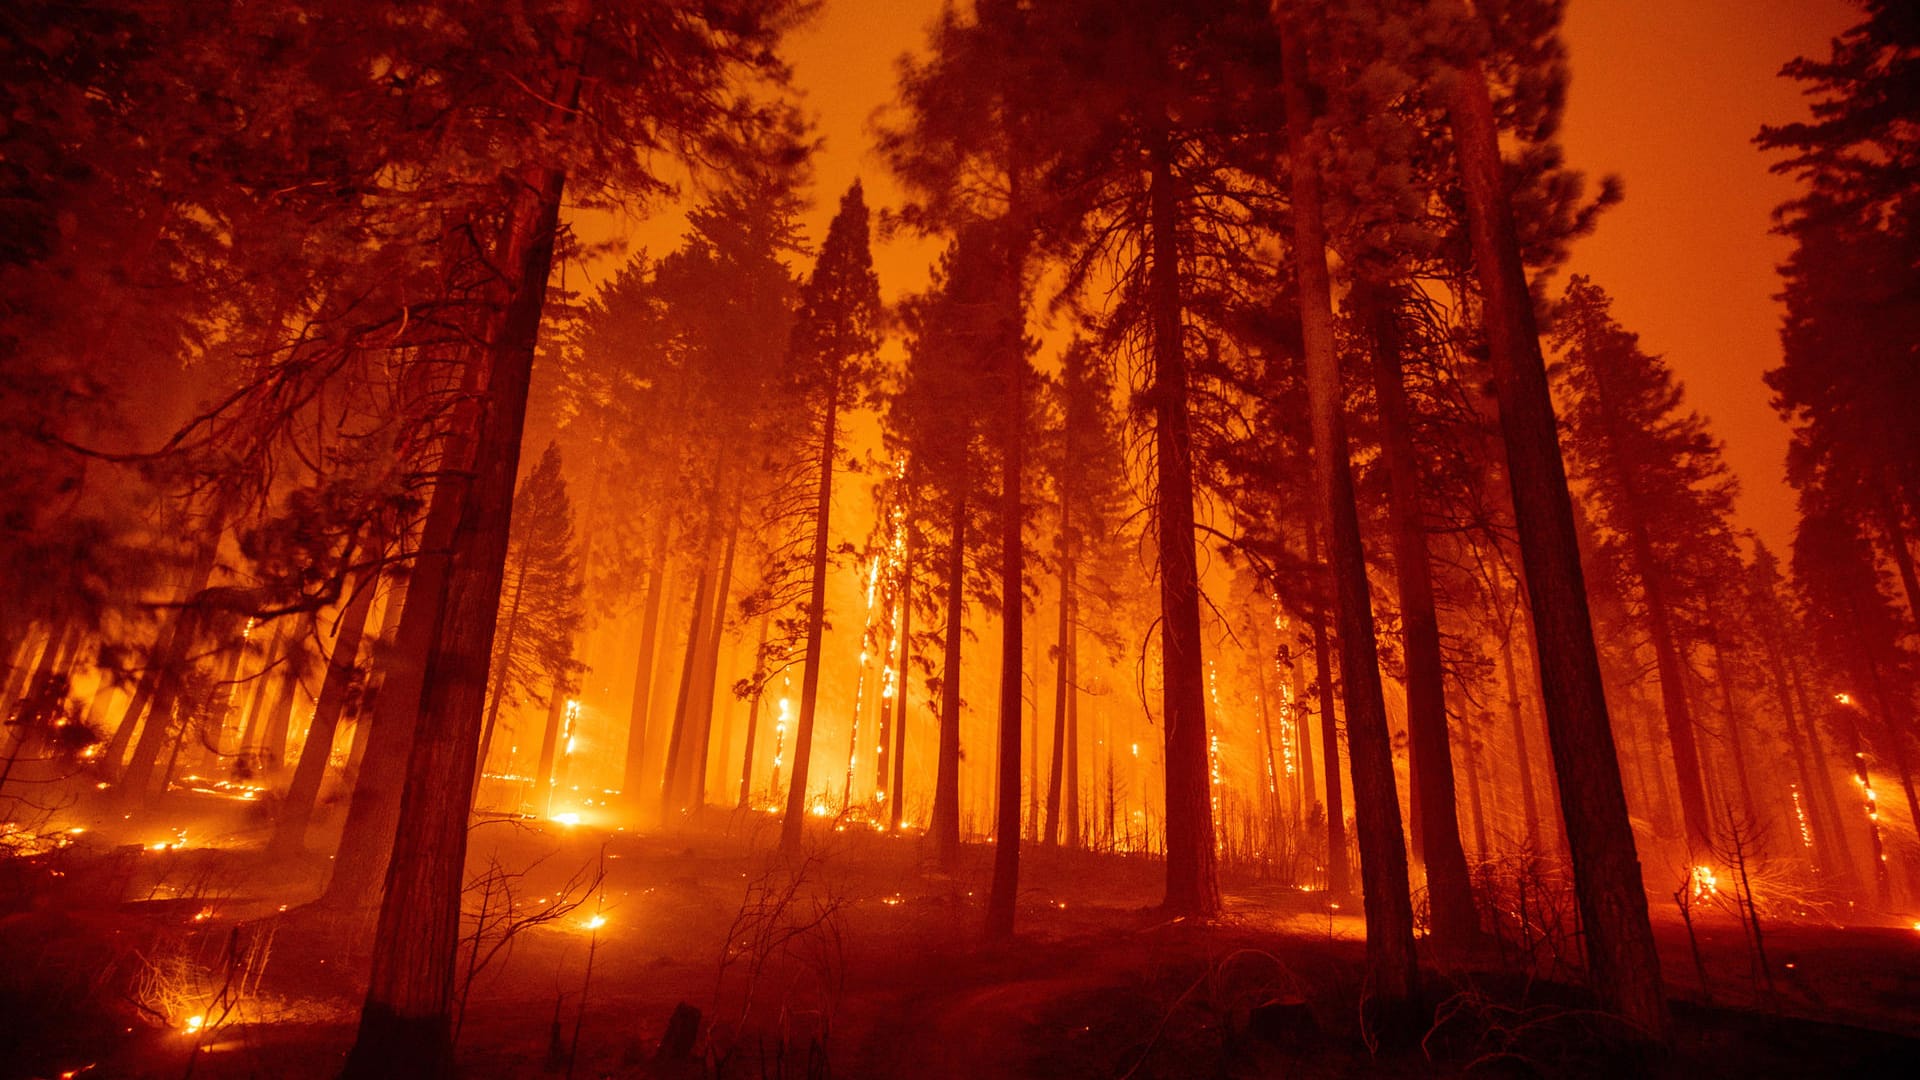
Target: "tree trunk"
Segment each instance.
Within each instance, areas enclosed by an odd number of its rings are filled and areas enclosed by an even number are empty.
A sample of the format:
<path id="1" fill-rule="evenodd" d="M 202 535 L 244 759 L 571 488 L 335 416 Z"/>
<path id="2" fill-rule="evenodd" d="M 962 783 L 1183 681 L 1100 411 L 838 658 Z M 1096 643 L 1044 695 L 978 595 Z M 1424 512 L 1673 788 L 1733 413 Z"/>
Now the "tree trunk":
<path id="1" fill-rule="evenodd" d="M 1373 371 L 1389 485 L 1387 513 L 1393 544 L 1405 654 L 1411 788 L 1422 823 L 1417 851 L 1426 864 L 1432 933 L 1437 944 L 1458 946 L 1479 935 L 1478 916 L 1459 832 L 1456 791 L 1444 693 L 1444 669 L 1427 540 L 1422 521 L 1419 467 L 1413 440 L 1411 407 L 1405 391 L 1396 296 L 1389 290 L 1368 289 L 1356 302 L 1371 324 Z"/>
<path id="2" fill-rule="evenodd" d="M 724 634 L 740 525 L 737 510 L 732 517 L 716 584 L 697 706 L 694 714 L 696 721 L 694 752 L 691 756 L 692 767 L 687 782 L 689 786 L 688 803 L 696 814 L 706 806 L 706 785 L 716 705 L 719 699 L 717 689 L 720 649 Z"/>
<path id="3" fill-rule="evenodd" d="M 1166 890 L 1163 906 L 1168 915 L 1210 917 L 1219 906 L 1210 785 L 1203 648 L 1199 616 L 1199 588 L 1193 512 L 1192 443 L 1189 410 L 1189 374 L 1183 334 L 1183 304 L 1179 257 L 1179 210 L 1169 131 L 1163 119 L 1153 134 L 1150 149 L 1148 302 L 1152 324 L 1152 397 L 1156 475 L 1154 518 L 1160 570 L 1165 790 Z"/>
<path id="4" fill-rule="evenodd" d="M 30 624 L 11 657 L 4 689 L 0 689 L 0 708 L 9 711 L 26 692 L 35 659 L 34 647 L 38 645 L 42 647 L 51 643 L 51 636 L 44 643 L 35 639 L 34 624 Z"/>
<path id="5" fill-rule="evenodd" d="M 1470 57 L 1458 70 L 1443 73 L 1466 205 L 1471 243 L 1482 293 L 1516 521 L 1539 649 L 1549 737 L 1569 843 L 1589 974 L 1602 1007 L 1621 1015 L 1659 1043 L 1670 1039 L 1670 1022 L 1610 726 L 1552 403 L 1503 173 L 1490 94 L 1478 60 Z"/>
<path id="6" fill-rule="evenodd" d="M 497 658 L 480 737 L 475 774 L 472 779 L 474 802 L 478 801 L 479 792 L 489 758 L 499 712 L 508 690 L 512 667 L 512 653 L 518 633 L 529 557 L 524 554 L 514 570 L 507 616 L 495 631 L 499 641 L 494 653 Z"/>
<path id="7" fill-rule="evenodd" d="M 1714 654 L 1716 677 L 1721 694 L 1721 704 L 1742 807 L 1750 822 L 1748 828 L 1755 832 L 1755 839 L 1765 847 L 1771 828 L 1770 818 L 1762 815 L 1755 798 L 1751 777 L 1751 763 L 1748 758 L 1742 729 L 1745 721 L 1737 709 L 1734 691 L 1734 678 L 1718 630 L 1710 628 L 1710 644 Z"/>
<path id="8" fill-rule="evenodd" d="M 361 910 L 374 905 L 386 876 L 400 818 L 401 796 L 412 752 L 429 657 L 441 633 L 449 597 L 449 570 L 454 533 L 466 498 L 463 478 L 470 463 L 472 444 L 461 428 L 474 422 L 473 411 L 466 409 L 441 452 L 441 479 L 436 482 L 408 576 L 404 602 L 391 646 L 385 651 L 379 691 L 368 721 L 367 750 L 357 775 L 328 884 L 319 903 L 340 910 Z M 477 395 L 477 374 L 469 374 L 464 391 Z"/>
<path id="9" fill-rule="evenodd" d="M 1465 754 L 1469 785 L 1469 794 L 1476 848 L 1476 859 L 1483 862 L 1488 858 L 1489 846 L 1482 794 L 1479 760 L 1471 727 L 1463 722 L 1463 737 L 1462 744 Z M 1484 720 L 1492 719 L 1489 714 Z"/>
<path id="10" fill-rule="evenodd" d="M 354 732 L 345 774 L 346 783 L 350 791 L 357 784 L 371 740 L 372 719 L 378 701 L 381 679 L 378 660 L 392 648 L 396 639 L 407 590 L 405 578 L 390 572 L 386 576 L 385 598 L 382 602 L 382 618 L 370 651 L 367 679 L 354 716 Z"/>
<path id="11" fill-rule="evenodd" d="M 1330 899 L 1339 900 L 1351 897 L 1351 875 L 1348 856 L 1334 679 L 1330 642 L 1325 614 L 1317 605 L 1309 616 L 1315 657 L 1316 686 L 1320 721 L 1325 786 L 1327 838 L 1326 887 Z M 1307 532 L 1308 564 L 1313 567 L 1322 567 L 1316 529 L 1309 525 Z M 1330 576 L 1330 570 L 1322 570 L 1323 579 Z"/>
<path id="12" fill-rule="evenodd" d="M 1013 933 L 1017 897 L 1021 832 L 1021 729 L 1023 720 L 1024 546 L 1024 445 L 1027 407 L 1025 393 L 1026 369 L 1023 284 L 1024 254 L 1010 242 L 1002 287 L 1001 327 L 994 346 L 1005 351 L 1002 361 L 1003 392 L 1001 501 L 1002 529 L 1002 645 L 1000 681 L 999 784 L 995 852 L 985 926 L 989 936 L 1004 937 Z"/>
<path id="13" fill-rule="evenodd" d="M 1065 842 L 1069 848 L 1078 848 L 1084 839 L 1081 810 L 1081 791 L 1080 744 L 1078 717 L 1079 690 L 1077 652 L 1077 599 L 1071 602 L 1065 631 L 1064 648 L 1067 676 L 1065 704 L 1066 716 Z"/>
<path id="14" fill-rule="evenodd" d="M 645 788 L 646 749 L 653 691 L 653 680 L 668 559 L 666 551 L 672 517 L 669 507 L 657 507 L 642 614 L 622 790 L 624 800 L 631 809 L 641 806 L 641 791 Z"/>
<path id="15" fill-rule="evenodd" d="M 913 526 L 910 521 L 906 526 L 901 589 L 900 635 L 897 662 L 895 717 L 892 727 L 892 782 L 888 793 L 889 829 L 897 834 L 900 829 L 904 811 L 904 785 L 911 668 L 911 647 L 914 556 L 917 548 Z"/>
<path id="16" fill-rule="evenodd" d="M 1849 871 L 1848 876 L 1857 890 L 1863 886 L 1847 834 L 1846 821 L 1840 810 L 1840 804 L 1832 780 L 1832 771 L 1821 734 L 1818 717 L 1807 694 L 1797 657 L 1789 655 L 1784 668 L 1800 714 L 1806 721 L 1805 729 L 1816 795 L 1829 823 L 1836 848 Z"/>
<path id="17" fill-rule="evenodd" d="M 1907 542 L 1905 527 L 1891 493 L 1891 486 L 1880 488 L 1875 511 L 1886 548 L 1894 563 L 1906 597 L 1909 614 L 1908 621 L 1911 629 L 1920 631 L 1920 574 L 1916 573 L 1915 563 Z"/>
<path id="18" fill-rule="evenodd" d="M 533 797 L 533 813 L 542 819 L 551 817 L 556 755 L 560 751 L 559 738 L 566 718 L 567 706 L 566 681 L 561 673 L 551 675 L 548 715 L 544 729 L 534 781 Z"/>
<path id="19" fill-rule="evenodd" d="M 1068 727 L 1069 663 L 1074 568 L 1068 522 L 1069 506 L 1063 493 L 1060 508 L 1061 518 L 1062 550 L 1059 589 L 1054 724 L 1047 793 L 1043 842 L 1050 847 L 1056 846 L 1059 841 L 1066 751 L 1071 737 Z M 1070 839 L 1075 833 L 1071 826 L 1068 831 Z"/>
<path id="20" fill-rule="evenodd" d="M 330 758 L 338 723 L 358 669 L 358 656 L 377 583 L 378 570 L 361 571 L 351 585 L 353 594 L 340 614 L 333 649 L 302 753 L 267 849 L 278 854 L 293 854 L 304 849 L 307 830 L 316 808 L 318 796 Z"/>
<path id="21" fill-rule="evenodd" d="M 712 586 L 717 528 L 710 524 L 706 531 L 701 565 L 688 615 L 689 622 L 674 715 L 666 751 L 666 771 L 661 790 L 660 816 L 663 824 L 671 823 L 692 810 L 686 802 L 690 788 L 686 776 L 690 766 L 691 747 L 687 746 L 694 681 L 705 646 L 705 629 L 710 617 L 710 593 Z"/>
<path id="22" fill-rule="evenodd" d="M 1342 683 L 1344 687 L 1366 926 L 1367 981 L 1377 1015 L 1396 1028 L 1417 991 L 1417 977 L 1405 839 L 1402 830 L 1364 556 L 1354 496 L 1342 409 L 1341 375 L 1334 339 L 1333 313 L 1318 169 L 1322 154 L 1314 133 L 1307 88 L 1306 58 L 1296 28 L 1281 20 L 1288 156 L 1292 181 L 1294 251 L 1311 413 L 1318 509 L 1328 525 Z"/>
<path id="23" fill-rule="evenodd" d="M 1844 753 L 1851 762 L 1853 775 L 1862 801 L 1860 805 L 1866 818 L 1869 841 L 1868 857 L 1874 870 L 1877 903 L 1883 911 L 1891 905 L 1891 878 L 1879 822 L 1877 796 L 1872 786 L 1868 763 L 1854 710 L 1859 708 L 1858 701 L 1844 700 L 1836 707 Z"/>
<path id="24" fill-rule="evenodd" d="M 967 468 L 963 460 L 960 476 L 952 479 L 954 494 L 951 516 L 946 579 L 945 635 L 941 688 L 940 726 L 935 788 L 929 824 L 941 868 L 951 873 L 959 867 L 959 798 L 961 675 L 965 601 L 965 536 L 967 520 Z"/>
<path id="25" fill-rule="evenodd" d="M 741 769 L 737 808 L 741 810 L 749 810 L 758 717 L 764 693 L 765 674 L 763 657 L 771 620 L 771 612 L 762 612 L 753 662 L 753 691 L 750 701 L 746 725 L 747 729 Z"/>
<path id="26" fill-rule="evenodd" d="M 277 683 L 272 703 L 267 712 L 263 726 L 260 755 L 263 777 L 276 781 L 284 775 L 293 715 L 304 687 L 304 651 L 296 649 L 285 666 Z M 298 638 L 305 631 L 296 631 L 293 637 Z"/>
<path id="27" fill-rule="evenodd" d="M 1653 550 L 1650 533 L 1642 516 L 1642 500 L 1632 468 L 1620 466 L 1616 450 L 1616 478 L 1625 497 L 1620 508 L 1635 574 L 1640 579 L 1647 610 L 1647 628 L 1655 655 L 1669 740 L 1676 771 L 1678 791 L 1689 847 L 1702 857 L 1713 849 L 1711 821 L 1694 723 L 1686 693 L 1688 668 L 1673 629 L 1664 568 Z M 1622 422 L 1611 394 L 1603 365 L 1594 367 L 1593 374 L 1608 444 L 1618 447 Z"/>
<path id="28" fill-rule="evenodd" d="M 216 561 L 222 529 L 218 525 L 212 529 L 213 535 L 200 549 L 179 607 L 171 614 L 133 699 L 106 754 L 109 771 L 117 765 L 120 751 L 145 713 L 146 718 L 125 768 L 119 778 L 119 800 L 128 805 L 145 800 L 158 759 L 173 733 L 172 714 L 184 674 L 181 670 L 198 641 L 203 616 L 189 605 L 207 588 Z"/>
<path id="29" fill-rule="evenodd" d="M 1506 705 L 1514 743 L 1525 817 L 1526 838 L 1529 849 L 1536 854 L 1541 850 L 1540 813 L 1533 774 L 1531 753 L 1528 744 L 1524 712 L 1513 651 L 1514 619 L 1509 618 L 1501 642 L 1503 672 L 1506 685 Z"/>
<path id="30" fill-rule="evenodd" d="M 240 759 L 250 771 L 257 771 L 262 734 L 260 724 L 271 695 L 271 689 L 277 680 L 269 678 L 286 642 L 285 624 L 276 620 L 272 635 L 262 653 L 263 661 L 259 671 L 251 677 L 256 683 L 250 696 L 240 739 L 239 751 Z"/>
<path id="31" fill-rule="evenodd" d="M 801 707 L 796 732 L 785 816 L 783 820 L 780 849 L 790 855 L 799 853 L 807 808 L 807 786 L 817 698 L 822 663 L 821 646 L 824 615 L 833 470 L 836 450 L 839 391 L 837 383 L 829 391 L 823 418 L 820 467 L 807 620 L 807 651 L 803 677 Z"/>
<path id="32" fill-rule="evenodd" d="M 1787 672 L 1788 666 L 1775 634 L 1776 623 L 1766 622 L 1757 628 L 1766 655 L 1771 687 L 1784 721 L 1799 783 L 1801 813 L 1806 816 L 1814 842 L 1814 862 L 1820 871 L 1834 878 L 1843 893 L 1851 895 L 1859 891 L 1858 871 L 1836 808 L 1829 805 L 1830 784 L 1824 793 L 1815 773 L 1814 758 L 1801 731 L 1801 715 L 1790 692 Z M 1806 717 L 1809 727 L 1818 721 L 1810 715 Z M 1772 605 L 1771 597 L 1761 597 L 1761 603 Z"/>
<path id="33" fill-rule="evenodd" d="M 343 1072 L 343 1077 L 448 1077 L 453 1070 L 450 1016 L 471 794 L 492 644 L 507 545 L 530 371 L 549 276 L 564 173 L 550 168 L 530 168 L 512 202 L 493 264 L 507 269 L 506 302 L 482 354 L 469 361 L 487 366 L 474 439 L 473 466 L 452 538 L 444 619 L 428 659 L 421 707 L 401 796 L 400 819 L 375 936 L 371 976 L 356 1041 Z M 577 72 L 570 70 L 554 100 L 570 104 L 577 99 Z M 584 34 L 574 31 L 562 47 L 574 53 Z"/>

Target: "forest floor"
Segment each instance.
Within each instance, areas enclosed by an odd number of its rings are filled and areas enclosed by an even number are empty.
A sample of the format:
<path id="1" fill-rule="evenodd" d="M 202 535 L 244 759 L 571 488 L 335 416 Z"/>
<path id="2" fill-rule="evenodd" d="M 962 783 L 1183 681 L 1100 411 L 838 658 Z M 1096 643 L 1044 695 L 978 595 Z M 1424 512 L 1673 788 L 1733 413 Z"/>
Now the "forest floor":
<path id="1" fill-rule="evenodd" d="M 526 919 L 572 899 L 580 905 L 504 938 L 485 934 L 479 954 L 501 947 L 471 978 L 457 1043 L 464 1076 L 483 1078 L 555 1075 L 579 1077 L 943 1077 L 1564 1076 L 1907 1076 L 1920 1055 L 1920 933 L 1910 925 L 1838 926 L 1809 919 L 1765 927 L 1773 990 L 1758 984 L 1743 928 L 1726 915 L 1696 916 L 1696 935 L 1713 994 L 1706 1000 L 1685 930 L 1670 905 L 1654 907 L 1664 966 L 1676 1006 L 1677 1049 L 1664 1060 L 1624 1057 L 1619 1029 L 1558 980 L 1551 961 L 1521 977 L 1492 949 L 1468 958 L 1422 957 L 1428 1022 L 1380 1042 L 1360 1025 L 1361 945 L 1358 911 L 1330 912 L 1321 894 L 1255 882 L 1226 882 L 1222 917 L 1202 925 L 1155 912 L 1162 866 L 1146 858 L 1026 849 L 1017 936 L 1007 942 L 982 939 L 990 850 L 970 847 L 958 873 L 939 873 L 919 839 L 823 823 L 808 857 L 795 866 L 774 857 L 771 815 L 730 815 L 706 829 L 638 835 L 542 822 L 482 821 L 472 831 L 470 875 L 494 880 L 489 909 Z M 228 804 L 170 811 L 168 828 L 100 811 L 66 848 L 0 869 L 0 1076 L 333 1077 L 350 1045 L 367 968 L 368 919 L 340 920 L 302 907 L 324 880 L 325 857 L 269 864 L 258 851 L 264 828 Z M 656 1058 L 676 1005 L 701 1010 L 700 1037 L 689 1058 Z"/>

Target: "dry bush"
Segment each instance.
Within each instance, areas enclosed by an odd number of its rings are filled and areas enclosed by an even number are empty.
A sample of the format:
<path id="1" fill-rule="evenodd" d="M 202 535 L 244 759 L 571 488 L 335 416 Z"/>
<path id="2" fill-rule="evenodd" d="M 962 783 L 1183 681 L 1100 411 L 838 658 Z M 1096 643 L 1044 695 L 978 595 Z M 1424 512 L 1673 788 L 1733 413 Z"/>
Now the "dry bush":
<path id="1" fill-rule="evenodd" d="M 825 856 L 814 850 L 794 864 L 776 856 L 757 878 L 750 881 L 726 937 L 717 966 L 714 995 L 714 1022 L 707 1035 L 706 1059 L 714 1076 L 742 1075 L 748 1071 L 747 1052 L 762 1079 L 824 1075 L 835 1010 L 843 993 L 846 974 L 841 912 L 845 901 L 820 879 Z"/>

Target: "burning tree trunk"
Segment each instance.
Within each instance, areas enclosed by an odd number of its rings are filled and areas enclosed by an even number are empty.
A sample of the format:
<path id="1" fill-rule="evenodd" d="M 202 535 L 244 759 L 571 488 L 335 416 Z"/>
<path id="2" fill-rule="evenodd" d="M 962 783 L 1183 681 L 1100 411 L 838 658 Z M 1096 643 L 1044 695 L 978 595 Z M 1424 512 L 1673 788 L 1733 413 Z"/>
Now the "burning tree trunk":
<path id="1" fill-rule="evenodd" d="M 344 1077 L 449 1076 L 453 1064 L 450 1022 L 471 789 L 466 780 L 473 775 L 508 536 L 531 364 L 551 265 L 564 173 L 544 167 L 521 177 L 493 263 L 511 272 L 504 309 L 488 334 L 485 351 L 469 360 L 488 369 L 475 423 L 473 466 L 451 539 L 444 617 L 428 657 L 421 707 L 401 796 L 398 828 L 377 925 L 369 987 L 354 1046 L 343 1071 Z M 577 75 L 557 98 L 570 103 L 576 98 Z"/>
<path id="2" fill-rule="evenodd" d="M 1283 79 L 1294 226 L 1293 244 L 1310 403 L 1318 509 L 1328 527 L 1342 678 L 1344 684 L 1366 925 L 1367 980 L 1381 1017 L 1397 1019 L 1416 993 L 1417 975 L 1405 842 L 1401 823 L 1361 537 L 1354 497 L 1342 408 L 1341 374 L 1333 336 L 1333 312 L 1318 168 L 1322 155 L 1315 137 L 1307 87 L 1306 57 L 1295 26 L 1281 19 Z"/>
<path id="3" fill-rule="evenodd" d="M 1825 770 L 1824 754 L 1813 754 L 1801 732 L 1801 714 L 1789 689 L 1788 663 L 1779 646 L 1772 623 L 1763 616 L 1779 614 L 1771 594 L 1755 589 L 1756 601 L 1762 605 L 1763 618 L 1757 629 L 1766 656 L 1770 685 L 1783 718 L 1799 784 L 1800 812 L 1806 817 L 1814 844 L 1814 862 L 1821 872 L 1834 876 L 1845 893 L 1856 893 L 1859 888 L 1858 871 L 1836 807 L 1832 803 L 1831 784 L 1822 785 L 1815 769 Z M 1818 721 L 1810 715 L 1805 718 L 1810 726 Z"/>
<path id="4" fill-rule="evenodd" d="M 1590 977 L 1603 1006 L 1637 1024 L 1655 1041 L 1669 1038 L 1670 1024 L 1608 714 L 1552 403 L 1506 186 L 1490 94 L 1478 59 L 1468 58 L 1454 70 L 1442 72 L 1465 198 L 1472 249 L 1482 292 L 1518 533 L 1539 648 L 1548 730 L 1570 849 Z"/>
<path id="5" fill-rule="evenodd" d="M 1161 589 L 1161 641 L 1164 678 L 1162 713 L 1165 734 L 1166 872 L 1165 910 L 1172 915 L 1210 916 L 1219 909 L 1209 780 L 1206 705 L 1193 508 L 1192 444 L 1189 410 L 1189 376 L 1183 331 L 1182 290 L 1179 265 L 1178 204 L 1170 135 L 1163 123 L 1150 144 L 1148 301 L 1152 322 L 1152 398 L 1157 479 L 1154 510 Z"/>
<path id="6" fill-rule="evenodd" d="M 1335 689 L 1330 640 L 1325 612 L 1317 604 L 1308 617 L 1313 640 L 1316 687 L 1320 720 L 1327 820 L 1326 888 L 1330 899 L 1342 899 L 1351 895 L 1351 877 L 1347 847 Z M 1310 566 L 1321 567 L 1317 529 L 1310 525 L 1307 530 L 1307 558 Z M 1323 580 L 1331 574 L 1323 572 Z"/>
<path id="7" fill-rule="evenodd" d="M 917 548 L 915 531 L 912 523 L 908 521 L 902 563 L 900 631 L 900 641 L 897 662 L 895 718 L 892 728 L 892 781 L 889 791 L 889 829 L 898 834 L 903 818 L 905 767 L 911 662 L 913 579 L 914 558 Z"/>

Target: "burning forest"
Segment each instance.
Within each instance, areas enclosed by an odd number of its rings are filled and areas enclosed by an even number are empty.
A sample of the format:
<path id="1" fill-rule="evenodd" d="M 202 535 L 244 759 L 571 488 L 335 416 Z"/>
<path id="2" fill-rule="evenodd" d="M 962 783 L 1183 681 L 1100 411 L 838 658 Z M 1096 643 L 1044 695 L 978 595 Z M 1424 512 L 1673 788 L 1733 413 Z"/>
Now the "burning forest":
<path id="1" fill-rule="evenodd" d="M 1920 574 L 1920 19 L 1895 0 L 1318 0 L 418 0 L 19 0 L 0 19 L 0 991 L 0 1077 L 1040 1077 L 1909 1075 L 1920 1057 Z"/>

